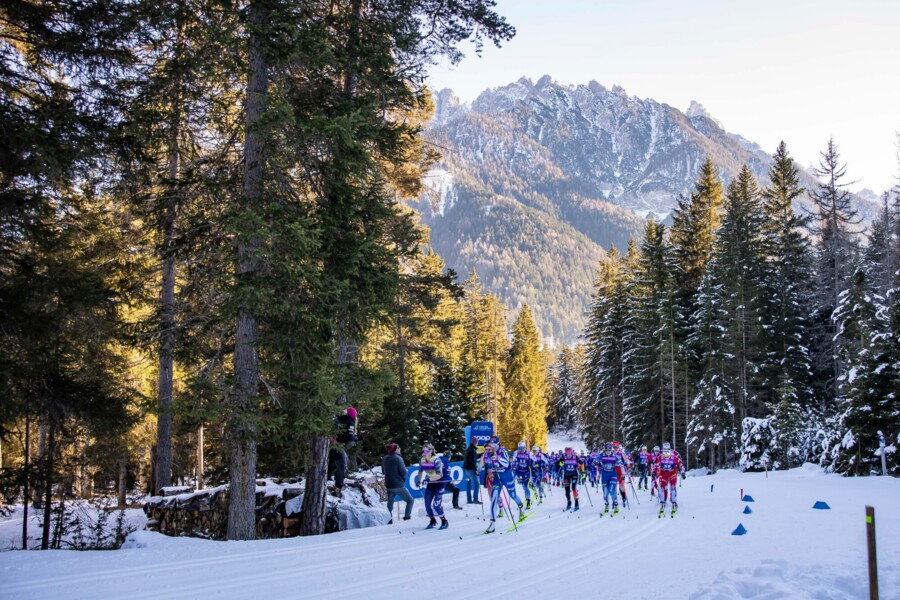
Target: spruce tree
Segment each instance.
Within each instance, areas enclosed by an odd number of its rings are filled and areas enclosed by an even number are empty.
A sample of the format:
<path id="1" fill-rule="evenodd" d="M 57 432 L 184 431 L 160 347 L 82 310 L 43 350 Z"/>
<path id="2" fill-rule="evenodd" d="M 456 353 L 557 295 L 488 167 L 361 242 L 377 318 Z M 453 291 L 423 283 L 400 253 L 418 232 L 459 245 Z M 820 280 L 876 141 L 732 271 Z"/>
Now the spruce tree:
<path id="1" fill-rule="evenodd" d="M 758 454 L 765 452 L 774 457 L 772 466 L 790 464 L 785 453 L 791 448 L 809 447 L 809 438 L 816 428 L 811 403 L 812 396 L 811 381 L 812 373 L 808 343 L 809 329 L 808 319 L 811 284 L 809 244 L 803 230 L 807 219 L 795 213 L 792 203 L 804 193 L 799 183 L 799 172 L 785 146 L 781 141 L 774 156 L 774 164 L 769 173 L 769 185 L 763 192 L 763 221 L 762 225 L 764 265 L 760 309 L 761 341 L 764 355 L 760 369 L 758 393 L 764 414 L 775 416 L 777 434 L 771 442 L 783 450 L 779 457 L 775 447 L 759 449 Z M 793 460 L 802 460 L 809 457 L 799 456 Z"/>
<path id="2" fill-rule="evenodd" d="M 626 275 L 623 257 L 613 245 L 600 264 L 585 332 L 586 343 L 584 369 L 585 392 L 578 409 L 579 426 L 587 444 L 593 446 L 614 438 L 616 425 L 621 419 L 621 412 L 624 374 L 623 370 L 624 348 L 623 332 L 627 313 Z"/>
<path id="3" fill-rule="evenodd" d="M 708 156 L 703 164 L 694 190 L 688 199 L 680 198 L 673 213 L 673 221 L 669 236 L 675 267 L 673 278 L 675 284 L 674 303 L 677 326 L 674 345 L 679 349 L 678 382 L 680 388 L 678 396 L 684 397 L 686 405 L 694 399 L 696 382 L 700 376 L 700 350 L 687 343 L 691 330 L 690 319 L 697 309 L 697 295 L 707 264 L 711 257 L 715 233 L 720 224 L 723 201 L 723 187 L 716 168 Z M 690 448 L 684 448 L 685 456 L 689 456 Z"/>
<path id="4" fill-rule="evenodd" d="M 651 220 L 647 223 L 633 277 L 628 285 L 628 297 L 629 309 L 626 321 L 627 330 L 624 342 L 626 347 L 623 364 L 624 386 L 622 429 L 627 447 L 634 448 L 653 440 L 659 442 L 673 440 L 675 423 L 672 416 L 671 364 L 665 360 L 672 357 L 672 323 L 664 318 L 672 289 L 670 280 L 672 263 L 669 258 L 664 226 Z"/>
<path id="5" fill-rule="evenodd" d="M 851 196 L 843 179 L 846 174 L 846 166 L 841 164 L 837 146 L 830 138 L 826 150 L 821 154 L 820 165 L 815 171 L 820 181 L 817 190 L 811 194 L 815 205 L 814 225 L 813 230 L 816 235 L 815 250 L 815 292 L 812 316 L 814 330 L 813 366 L 816 371 L 817 390 L 821 395 L 824 402 L 823 410 L 832 411 L 838 393 L 839 380 L 846 370 L 841 361 L 841 346 L 848 342 L 840 337 L 837 323 L 833 317 L 842 293 L 848 288 L 858 249 L 856 237 L 860 219 L 851 203 Z"/>
<path id="6" fill-rule="evenodd" d="M 890 312 L 883 298 L 875 293 L 869 278 L 869 269 L 860 265 L 855 270 L 849 289 L 842 293 L 835 317 L 841 336 L 854 339 L 855 344 L 844 344 L 840 360 L 848 368 L 840 383 L 840 412 L 836 421 L 837 438 L 830 452 L 833 467 L 837 472 L 854 475 L 880 474 L 881 468 L 878 431 L 883 431 L 889 439 L 896 434 L 900 425 L 896 399 L 900 386 L 900 364 L 897 360 L 898 341 L 890 327 Z M 889 470 L 893 475 L 900 471 L 900 466 L 892 453 L 887 461 Z"/>
<path id="7" fill-rule="evenodd" d="M 722 287 L 726 318 L 725 322 L 724 349 L 726 356 L 725 372 L 734 389 L 735 419 L 734 426 L 741 435 L 743 418 L 765 415 L 765 408 L 757 399 L 757 376 L 762 357 L 760 342 L 759 316 L 763 276 L 762 231 L 763 217 L 760 194 L 754 177 L 746 164 L 727 190 L 721 228 L 717 231 L 717 254 L 719 283 Z"/>
<path id="8" fill-rule="evenodd" d="M 547 431 L 546 416 L 547 412 L 546 367 L 541 349 L 539 334 L 529 306 L 525 305 L 520 312 L 512 328 L 512 340 L 505 373 L 506 390 L 499 411 L 499 422 L 497 430 L 503 444 L 513 448 L 520 440 L 524 440 L 529 447 L 535 444 L 546 447 Z"/>

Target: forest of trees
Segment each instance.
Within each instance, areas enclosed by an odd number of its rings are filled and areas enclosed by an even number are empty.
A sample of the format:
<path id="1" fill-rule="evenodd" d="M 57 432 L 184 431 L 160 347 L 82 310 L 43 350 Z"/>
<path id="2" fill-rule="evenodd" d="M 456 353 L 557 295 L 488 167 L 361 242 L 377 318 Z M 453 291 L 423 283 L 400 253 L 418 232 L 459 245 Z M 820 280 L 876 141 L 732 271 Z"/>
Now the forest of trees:
<path id="1" fill-rule="evenodd" d="M 306 485 L 300 530 L 305 534 L 323 533 L 328 449 L 339 409 L 353 404 L 360 410 L 363 441 L 359 459 L 378 457 L 385 442 L 398 441 L 412 454 L 420 441 L 431 440 L 451 452 L 461 451 L 463 424 L 473 417 L 496 416 L 504 402 L 518 402 L 502 384 L 506 368 L 523 362 L 509 348 L 505 307 L 472 276 L 462 288 L 428 247 L 427 232 L 406 202 L 420 195 L 423 174 L 439 157 L 420 137 L 433 109 L 426 68 L 439 59 L 459 62 L 463 44 L 503 43 L 516 33 L 488 0 L 379 2 L 375 1 L 200 0 L 45 2 L 14 0 L 0 8 L 0 262 L 0 483 L 3 502 L 19 502 L 45 510 L 66 497 L 118 492 L 121 505 L 130 491 L 154 492 L 173 483 L 229 484 L 228 539 L 255 537 L 255 482 L 257 475 L 304 476 Z M 522 313 L 524 364 L 534 360 L 528 311 Z M 522 393 L 542 392 L 542 380 Z"/>
<path id="2" fill-rule="evenodd" d="M 692 195 L 679 201 L 670 227 L 649 220 L 641 242 L 632 241 L 624 256 L 613 247 L 599 267 L 586 333 L 583 362 L 574 362 L 574 382 L 551 400 L 560 422 L 576 422 L 592 446 L 609 439 L 621 439 L 631 448 L 671 441 L 691 467 L 789 468 L 812 461 L 841 473 L 859 475 L 882 471 L 878 431 L 885 435 L 888 472 L 900 475 L 896 448 L 900 440 L 900 270 L 900 188 L 884 195 L 882 213 L 867 232 L 853 209 L 836 145 L 831 140 L 820 159 L 818 188 L 805 191 L 799 184 L 798 170 L 783 143 L 777 148 L 768 181 L 761 186 L 747 167 L 725 189 L 711 160 L 704 164 Z M 813 213 L 795 213 L 796 200 L 808 192 L 815 205 Z M 562 381 L 573 361 L 566 359 L 556 367 Z"/>
<path id="3" fill-rule="evenodd" d="M 814 459 L 843 472 L 864 474 L 874 467 L 877 429 L 897 440 L 900 307 L 894 298 L 898 283 L 898 196 L 886 197 L 883 217 L 863 236 L 847 200 L 841 164 L 832 145 L 823 157 L 816 215 L 795 215 L 791 203 L 800 193 L 795 166 L 782 145 L 765 189 L 746 171 L 725 191 L 708 162 L 691 197 L 681 201 L 671 230 L 649 221 L 643 239 L 602 259 L 585 344 L 551 357 L 524 295 L 511 328 L 505 306 L 472 271 L 462 285 L 428 245 L 428 232 L 407 204 L 421 195 L 423 175 L 440 157 L 420 136 L 434 109 L 425 71 L 438 58 L 460 61 L 462 44 L 503 43 L 516 33 L 487 0 L 322 1 L 117 0 L 11 0 L 0 7 L 0 474 L 1 499 L 44 511 L 43 548 L 47 548 L 51 507 L 67 497 L 117 492 L 120 506 L 131 492 L 152 493 L 172 484 L 229 485 L 228 539 L 254 538 L 256 476 L 303 476 L 306 485 L 300 529 L 305 536 L 324 532 L 328 454 L 339 410 L 351 405 L 359 409 L 361 440 L 351 457 L 364 468 L 379 456 L 386 442 L 398 442 L 411 461 L 425 440 L 460 459 L 464 426 L 473 419 L 492 419 L 506 444 L 545 445 L 548 425 L 580 426 L 591 442 L 617 437 L 632 445 L 672 439 L 691 464 L 786 467 Z"/>

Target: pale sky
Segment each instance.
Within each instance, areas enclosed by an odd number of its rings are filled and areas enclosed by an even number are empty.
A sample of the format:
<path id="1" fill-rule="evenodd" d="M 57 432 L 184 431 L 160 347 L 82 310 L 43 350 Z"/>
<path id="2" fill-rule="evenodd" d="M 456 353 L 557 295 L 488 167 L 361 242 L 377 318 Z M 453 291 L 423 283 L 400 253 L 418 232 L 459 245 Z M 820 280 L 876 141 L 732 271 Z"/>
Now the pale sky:
<path id="1" fill-rule="evenodd" d="M 460 66 L 437 65 L 431 71 L 431 84 L 435 89 L 452 88 L 464 103 L 470 101 L 486 88 L 501 86 L 526 76 L 535 81 L 545 74 L 564 84 L 587 84 L 592 78 L 608 88 L 619 84 L 629 95 L 654 99 L 684 111 L 693 99 L 701 103 L 728 131 L 741 134 L 771 153 L 783 138 L 796 161 L 806 166 L 816 163 L 830 136 L 834 135 L 854 190 L 869 188 L 878 193 L 898 183 L 897 133 L 900 129 L 900 0 L 498 0 L 498 9 L 517 30 L 517 37 L 500 49 L 487 45 L 480 59 L 470 50 Z"/>

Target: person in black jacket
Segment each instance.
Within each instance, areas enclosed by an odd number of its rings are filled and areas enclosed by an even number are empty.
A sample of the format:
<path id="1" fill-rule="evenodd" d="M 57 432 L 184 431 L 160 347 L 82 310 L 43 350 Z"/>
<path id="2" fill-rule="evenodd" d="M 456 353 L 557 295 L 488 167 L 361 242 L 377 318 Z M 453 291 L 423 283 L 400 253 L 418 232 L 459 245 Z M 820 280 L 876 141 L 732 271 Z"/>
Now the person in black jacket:
<path id="1" fill-rule="evenodd" d="M 478 458 L 476 442 L 473 438 L 466 450 L 465 455 L 463 469 L 467 484 L 467 504 L 481 504 L 480 497 L 480 484 L 477 469 Z"/>
<path id="2" fill-rule="evenodd" d="M 386 454 L 382 459 L 382 470 L 387 491 L 387 508 L 391 515 L 395 499 L 398 495 L 405 503 L 405 514 L 402 520 L 410 520 L 413 506 L 414 500 L 405 485 L 408 473 L 407 468 L 400 453 L 400 447 L 395 442 L 385 445 Z M 389 524 L 393 522 L 391 518 Z"/>

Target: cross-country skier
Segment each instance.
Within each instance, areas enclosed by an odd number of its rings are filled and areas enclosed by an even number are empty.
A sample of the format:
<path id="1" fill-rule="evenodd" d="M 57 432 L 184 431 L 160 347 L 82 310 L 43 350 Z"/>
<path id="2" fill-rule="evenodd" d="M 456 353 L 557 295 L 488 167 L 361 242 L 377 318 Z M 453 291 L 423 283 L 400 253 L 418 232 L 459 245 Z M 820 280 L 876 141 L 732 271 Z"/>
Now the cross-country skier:
<path id="1" fill-rule="evenodd" d="M 617 464 L 616 468 L 618 479 L 619 490 L 623 501 L 623 506 L 628 506 L 628 501 L 625 482 L 627 474 L 630 469 L 630 458 L 618 441 L 613 441 L 613 454 L 617 460 Z"/>
<path id="2" fill-rule="evenodd" d="M 601 456 L 599 449 L 595 447 L 587 457 L 586 462 L 586 467 L 588 471 L 590 484 L 596 488 L 598 484 L 599 472 L 599 464 L 598 462 Z"/>
<path id="3" fill-rule="evenodd" d="M 514 463 L 514 470 L 518 483 L 523 487 L 525 498 L 525 509 L 531 509 L 531 493 L 529 485 L 532 478 L 533 463 L 531 454 L 527 451 L 527 446 L 525 441 L 520 441 L 517 447 L 517 451 L 513 457 Z"/>
<path id="4" fill-rule="evenodd" d="M 656 444 L 651 453 L 649 459 L 649 475 L 651 488 L 650 490 L 651 496 L 657 496 L 656 492 L 658 491 L 658 464 L 661 452 L 660 447 Z"/>
<path id="5" fill-rule="evenodd" d="M 542 453 L 540 446 L 535 445 L 532 449 L 532 485 L 538 495 L 538 504 L 542 504 L 544 496 L 544 492 L 543 483 L 548 471 L 549 461 L 546 456 Z"/>
<path id="6" fill-rule="evenodd" d="M 491 533 L 495 531 L 495 523 L 500 505 L 501 490 L 505 487 L 508 493 L 508 497 L 515 501 L 519 510 L 519 520 L 524 519 L 523 504 L 516 494 L 515 482 L 511 468 L 509 454 L 505 447 L 501 447 L 497 436 L 493 436 L 485 447 L 482 457 L 482 466 L 486 476 L 486 485 L 490 491 L 491 501 L 491 522 L 485 533 Z"/>
<path id="7" fill-rule="evenodd" d="M 612 499 L 613 509 L 613 516 L 619 512 L 617 490 L 618 479 L 617 468 L 618 460 L 613 451 L 613 444 L 607 441 L 604 446 L 604 450 L 598 461 L 598 467 L 600 474 L 600 483 L 603 493 L 604 501 L 605 505 L 604 514 L 609 512 L 610 499 Z"/>
<path id="8" fill-rule="evenodd" d="M 419 475 L 419 488 L 427 479 L 427 486 L 425 490 L 425 501 L 426 511 L 430 519 L 429 525 L 425 529 L 434 529 L 437 524 L 435 516 L 441 517 L 440 529 L 447 529 L 449 525 L 442 506 L 442 498 L 446 485 L 450 481 L 450 477 L 443 461 L 435 455 L 435 450 L 433 444 L 425 443 L 422 449 L 422 457 L 419 464 L 420 468 Z"/>
<path id="9" fill-rule="evenodd" d="M 561 463 L 561 470 L 564 488 L 567 501 L 566 511 L 572 509 L 572 499 L 574 496 L 574 511 L 579 511 L 579 506 L 577 488 L 577 484 L 582 472 L 583 462 L 581 458 L 575 454 L 571 447 L 567 447 L 563 455 Z"/>
<path id="10" fill-rule="evenodd" d="M 677 481 L 678 475 L 682 468 L 682 463 L 680 458 L 677 453 L 673 451 L 670 444 L 667 442 L 663 444 L 663 449 L 658 464 L 660 499 L 660 510 L 659 517 L 663 516 L 669 495 L 669 489 L 671 489 L 671 496 L 672 504 L 671 515 L 673 518 L 677 511 Z"/>
<path id="11" fill-rule="evenodd" d="M 647 477 L 650 464 L 650 454 L 646 445 L 644 445 L 638 454 L 637 458 L 637 462 L 639 477 L 638 489 L 647 489 Z"/>

